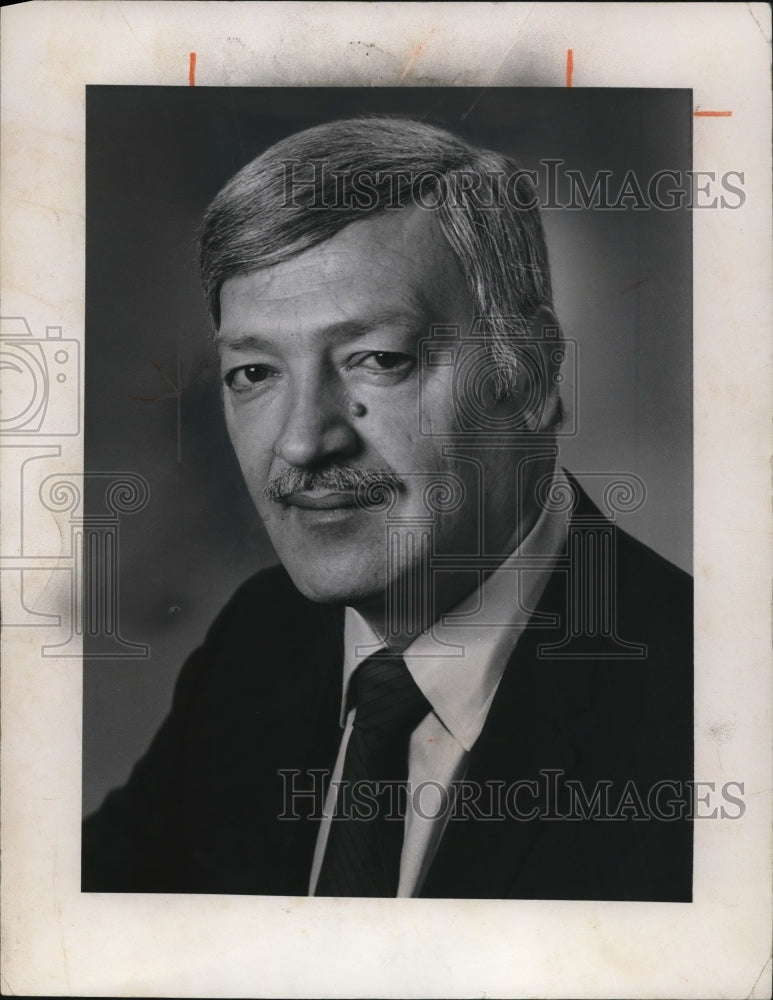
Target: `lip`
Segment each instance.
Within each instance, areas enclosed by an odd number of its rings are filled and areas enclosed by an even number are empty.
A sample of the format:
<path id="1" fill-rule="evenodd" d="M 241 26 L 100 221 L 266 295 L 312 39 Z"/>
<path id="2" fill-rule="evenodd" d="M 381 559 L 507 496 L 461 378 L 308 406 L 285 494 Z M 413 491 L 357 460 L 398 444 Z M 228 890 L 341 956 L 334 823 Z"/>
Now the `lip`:
<path id="1" fill-rule="evenodd" d="M 308 493 L 301 492 L 290 495 L 283 500 L 284 504 L 307 510 L 319 510 L 319 511 L 356 508 L 357 504 L 354 493 L 348 492 Z"/>

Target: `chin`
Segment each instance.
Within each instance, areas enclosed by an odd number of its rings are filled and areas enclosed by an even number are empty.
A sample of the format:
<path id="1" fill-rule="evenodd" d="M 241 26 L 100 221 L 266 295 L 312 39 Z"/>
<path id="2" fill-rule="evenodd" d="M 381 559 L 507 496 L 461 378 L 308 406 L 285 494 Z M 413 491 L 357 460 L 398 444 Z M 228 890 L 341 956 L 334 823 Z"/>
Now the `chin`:
<path id="1" fill-rule="evenodd" d="M 336 571 L 334 567 L 325 567 L 323 572 L 309 572 L 309 565 L 299 566 L 285 565 L 286 569 L 296 587 L 304 597 L 314 602 L 327 604 L 348 605 L 352 606 L 372 602 L 384 594 L 384 580 L 377 580 L 370 574 L 364 574 L 362 578 L 352 572 L 350 568 L 343 567 Z"/>

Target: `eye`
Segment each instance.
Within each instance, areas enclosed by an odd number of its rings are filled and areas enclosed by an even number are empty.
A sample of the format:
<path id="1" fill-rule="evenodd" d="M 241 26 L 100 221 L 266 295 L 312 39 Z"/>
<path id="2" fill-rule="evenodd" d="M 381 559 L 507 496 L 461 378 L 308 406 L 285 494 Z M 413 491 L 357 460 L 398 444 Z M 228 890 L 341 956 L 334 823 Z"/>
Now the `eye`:
<path id="1" fill-rule="evenodd" d="M 254 364 L 240 367 L 226 372 L 224 379 L 226 386 L 236 392 L 247 392 L 264 384 L 279 373 L 268 365 L 260 364 Z"/>
<path id="2" fill-rule="evenodd" d="M 415 359 L 408 354 L 397 352 L 368 352 L 370 353 L 357 355 L 348 362 L 346 370 L 358 369 L 375 374 L 405 374 L 415 365 Z"/>

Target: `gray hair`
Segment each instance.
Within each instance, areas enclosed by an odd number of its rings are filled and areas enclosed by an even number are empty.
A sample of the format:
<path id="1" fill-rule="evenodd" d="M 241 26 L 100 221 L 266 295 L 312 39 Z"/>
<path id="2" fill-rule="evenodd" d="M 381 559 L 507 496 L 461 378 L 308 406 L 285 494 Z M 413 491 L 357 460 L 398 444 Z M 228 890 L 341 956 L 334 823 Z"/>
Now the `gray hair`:
<path id="1" fill-rule="evenodd" d="M 241 169 L 214 198 L 204 217 L 200 233 L 200 267 L 211 318 L 217 328 L 220 322 L 220 291 L 227 278 L 277 264 L 332 237 L 345 226 L 365 216 L 407 206 L 409 201 L 435 211 L 440 228 L 457 258 L 474 305 L 477 329 L 490 343 L 495 366 L 495 389 L 500 396 L 510 394 L 519 368 L 518 341 L 531 337 L 533 319 L 541 306 L 552 308 L 552 290 L 544 231 L 532 178 L 506 155 L 472 146 L 444 129 L 405 118 L 366 116 L 317 125 L 280 141 Z"/>

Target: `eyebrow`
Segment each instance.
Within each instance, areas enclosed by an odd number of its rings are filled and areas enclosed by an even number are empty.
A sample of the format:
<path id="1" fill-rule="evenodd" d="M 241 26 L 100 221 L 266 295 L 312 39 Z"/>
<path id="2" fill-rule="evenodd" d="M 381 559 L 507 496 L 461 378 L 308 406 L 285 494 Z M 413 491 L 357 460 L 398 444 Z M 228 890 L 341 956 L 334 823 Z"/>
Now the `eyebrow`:
<path id="1" fill-rule="evenodd" d="M 355 339 L 386 326 L 416 327 L 419 316 L 406 312 L 383 311 L 365 320 L 352 319 L 340 321 L 320 327 L 316 332 L 319 338 L 328 341 L 343 341 Z M 258 350 L 272 347 L 274 340 L 258 333 L 245 333 L 232 336 L 224 335 L 219 330 L 213 339 L 218 350 L 225 349 L 240 351 Z"/>

